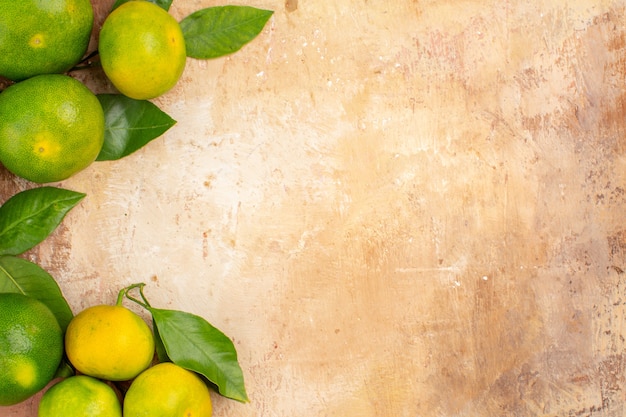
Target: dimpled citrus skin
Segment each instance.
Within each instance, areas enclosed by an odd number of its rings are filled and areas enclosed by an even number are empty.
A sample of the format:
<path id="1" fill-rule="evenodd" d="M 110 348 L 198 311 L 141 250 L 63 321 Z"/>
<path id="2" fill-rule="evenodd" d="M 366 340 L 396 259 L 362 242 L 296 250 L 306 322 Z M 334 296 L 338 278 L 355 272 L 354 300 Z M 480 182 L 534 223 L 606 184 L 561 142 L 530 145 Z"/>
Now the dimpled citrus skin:
<path id="1" fill-rule="evenodd" d="M 122 417 L 121 405 L 115 392 L 109 385 L 97 379 L 83 375 L 69 377 L 55 384 L 44 393 L 38 406 L 38 417 Z"/>
<path id="2" fill-rule="evenodd" d="M 123 94 L 134 99 L 151 99 L 159 96 L 173 88 L 182 75 L 186 62 L 186 53 L 184 37 L 179 24 L 167 11 L 149 1 L 137 0 L 122 4 L 107 16 L 99 36 L 99 50 L 102 68 L 115 87 Z"/>
<path id="3" fill-rule="evenodd" d="M 42 389 L 53 377 L 60 363 L 63 352 L 63 341 L 62 330 L 55 317 L 48 307 L 36 299 L 15 293 L 0 293 L 0 406 L 14 405 L 27 399 Z"/>
<path id="4" fill-rule="evenodd" d="M 88 48 L 94 19 L 93 9 L 90 0 L 0 0 L 0 75 L 16 81 L 23 80 L 35 75 L 65 72 L 81 60 Z"/>
<path id="5" fill-rule="evenodd" d="M 46 183 L 59 181 L 67 178 L 89 166 L 98 156 L 104 141 L 104 112 L 96 96 L 81 82 L 67 75 L 53 74 L 36 76 L 12 85 L 0 94 L 0 161 L 8 170 L 21 177 L 37 183 Z"/>
<path id="6" fill-rule="evenodd" d="M 210 417 L 212 413 L 212 404 L 208 388 L 198 375 L 172 363 L 164 362 L 156 365 L 141 373 L 132 383 L 126 394 L 123 407 L 123 417 L 169 417 L 173 416 L 190 417 Z"/>
<path id="7" fill-rule="evenodd" d="M 149 366 L 153 360 L 155 349 L 154 337 L 149 327 L 141 317 L 123 306 L 97 305 L 88 308 L 82 311 L 71 320 L 66 331 L 65 340 L 65 350 L 70 361 L 77 370 L 84 374 L 98 378 L 113 381 L 123 381 L 132 379 Z"/>

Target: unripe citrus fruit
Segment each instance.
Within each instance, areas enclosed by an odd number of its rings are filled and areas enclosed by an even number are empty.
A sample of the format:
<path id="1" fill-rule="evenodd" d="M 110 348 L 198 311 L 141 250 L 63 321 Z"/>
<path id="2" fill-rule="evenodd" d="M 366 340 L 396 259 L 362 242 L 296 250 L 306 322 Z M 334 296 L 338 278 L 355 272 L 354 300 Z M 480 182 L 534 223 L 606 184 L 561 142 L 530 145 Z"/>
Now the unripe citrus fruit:
<path id="1" fill-rule="evenodd" d="M 0 406 L 13 405 L 23 401 L 35 394 L 51 381 L 60 363 L 63 352 L 63 337 L 61 328 L 51 310 L 39 300 L 17 293 L 0 293 Z"/>
<path id="2" fill-rule="evenodd" d="M 164 362 L 151 367 L 139 375 L 132 383 L 125 396 L 123 408 L 123 417 L 162 417 L 179 416 L 210 417 L 212 413 L 212 405 L 209 391 L 206 385 L 198 375 L 172 363 Z"/>
<path id="3" fill-rule="evenodd" d="M 104 112 L 97 98 L 83 83 L 66 75 L 54 74 L 36 76 L 12 85 L 0 94 L 0 163 L 16 175 L 34 182 L 41 183 L 55 182 L 65 179 L 89 166 L 97 157 L 102 147 L 104 139 Z"/>
<path id="4" fill-rule="evenodd" d="M 37 417 L 122 417 L 121 405 L 115 392 L 109 385 L 97 379 L 83 375 L 70 377 L 58 382 L 46 391 L 40 400 Z"/>
<path id="5" fill-rule="evenodd" d="M 90 39 L 94 17 L 92 6 L 90 0 L 0 0 L 0 75 L 13 80 L 21 80 L 40 74 L 60 73 L 66 71 L 80 61 L 87 49 Z"/>
<path id="6" fill-rule="evenodd" d="M 87 308 L 75 316 L 70 322 L 67 328 L 65 338 L 65 347 L 68 358 L 77 370 L 84 374 L 98 378 L 114 381 L 123 381 L 132 379 L 151 365 L 155 350 L 154 338 L 150 328 L 139 315 L 120 305 L 98 305 Z"/>
<path id="7" fill-rule="evenodd" d="M 153 3 L 142 0 L 135 0 L 124 3 L 108 15 L 102 27 L 99 37 L 99 50 L 102 68 L 115 87 L 123 94 L 134 99 L 150 99 L 162 95 L 173 87 L 182 75 L 186 61 L 185 41 L 179 23 L 165 10 Z"/>

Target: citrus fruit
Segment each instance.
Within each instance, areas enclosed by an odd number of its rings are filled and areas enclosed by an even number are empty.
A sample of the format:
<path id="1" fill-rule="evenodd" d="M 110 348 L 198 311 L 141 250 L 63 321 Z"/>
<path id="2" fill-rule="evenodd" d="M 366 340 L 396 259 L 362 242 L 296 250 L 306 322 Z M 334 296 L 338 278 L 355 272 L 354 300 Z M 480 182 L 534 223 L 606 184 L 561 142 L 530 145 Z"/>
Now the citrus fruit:
<path id="1" fill-rule="evenodd" d="M 10 86 L 0 94 L 0 163 L 16 175 L 37 183 L 55 182 L 65 179 L 87 167 L 96 159 L 102 147 L 104 139 L 104 112 L 96 96 L 81 82 L 67 75 L 53 74 L 51 75 L 38 75 Z"/>
<path id="2" fill-rule="evenodd" d="M 139 375 L 131 384 L 125 396 L 123 408 L 123 417 L 168 417 L 173 416 L 196 417 L 210 417 L 212 413 L 212 405 L 209 390 L 200 377 L 196 374 L 170 362 L 162 362 L 148 369 Z"/>
<path id="3" fill-rule="evenodd" d="M 52 379 L 61 361 L 63 350 L 63 337 L 61 328 L 51 310 L 39 300 L 17 293 L 0 293 L 0 405 L 4 406 L 16 404 L 25 400 L 44 388 Z"/>
<path id="4" fill-rule="evenodd" d="M 87 49 L 90 39 L 94 17 L 92 6 L 90 0 L 20 0 L 0 0 L 0 75 L 13 80 L 21 80 L 40 74 L 58 73 L 66 71 L 80 61 Z"/>
<path id="5" fill-rule="evenodd" d="M 97 379 L 83 375 L 69 377 L 55 384 L 44 393 L 39 404 L 38 417 L 122 417 L 121 405 L 115 392 L 109 385 Z"/>
<path id="6" fill-rule="evenodd" d="M 138 314 L 120 305 L 96 305 L 82 311 L 71 320 L 67 328 L 65 338 L 65 347 L 68 358 L 77 370 L 84 374 L 98 378 L 114 381 L 123 381 L 132 379 L 151 364 L 154 355 L 155 347 L 154 338 L 148 325 Z"/>
<path id="7" fill-rule="evenodd" d="M 165 10 L 150 2 L 142 0 L 125 2 L 108 15 L 102 27 L 99 37 L 99 50 L 102 67 L 106 75 L 120 92 L 128 97 L 141 100 L 155 98 L 170 90 L 177 83 L 183 72 L 186 61 L 185 41 L 179 23 Z"/>

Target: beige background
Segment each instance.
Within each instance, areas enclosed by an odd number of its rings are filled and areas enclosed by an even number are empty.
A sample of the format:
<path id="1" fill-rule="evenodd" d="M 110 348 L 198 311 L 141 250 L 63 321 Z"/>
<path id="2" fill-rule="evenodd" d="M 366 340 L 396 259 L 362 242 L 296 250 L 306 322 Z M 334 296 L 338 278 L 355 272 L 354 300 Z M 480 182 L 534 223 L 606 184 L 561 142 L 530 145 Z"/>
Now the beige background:
<path id="1" fill-rule="evenodd" d="M 231 57 L 205 62 L 190 59 L 180 84 L 155 102 L 179 123 L 152 144 L 120 162 L 98 163 L 59 186 L 89 194 L 50 238 L 27 255 L 53 273 L 76 312 L 89 305 L 114 302 L 118 289 L 140 280 L 149 284 L 146 293 L 155 306 L 181 309 L 201 315 L 234 338 L 251 400 L 247 405 L 214 396 L 215 416 L 358 416 L 623 416 L 626 412 L 625 302 L 626 209 L 626 21 L 624 1 L 344 0 L 251 0 L 226 3 L 209 0 L 175 0 L 171 12 L 179 19 L 204 6 L 243 4 L 276 11 L 260 37 Z M 2 199 L 31 185 L 2 172 L 0 180 Z M 0 411 L 2 416 L 36 416 L 36 399 Z M 96 93 L 108 89 L 99 79 L 86 80 Z M 98 3 L 100 17 L 113 1 Z"/>

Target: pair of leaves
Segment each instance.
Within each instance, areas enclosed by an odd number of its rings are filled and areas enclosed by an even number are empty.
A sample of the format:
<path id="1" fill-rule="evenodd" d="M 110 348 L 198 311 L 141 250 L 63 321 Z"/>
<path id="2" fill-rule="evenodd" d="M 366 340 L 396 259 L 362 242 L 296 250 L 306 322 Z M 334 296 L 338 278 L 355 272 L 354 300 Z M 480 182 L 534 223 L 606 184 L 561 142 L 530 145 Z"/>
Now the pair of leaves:
<path id="1" fill-rule="evenodd" d="M 185 17 L 180 23 L 184 38 L 188 57 L 199 59 L 212 59 L 234 53 L 258 36 L 273 13 L 272 11 L 245 6 L 216 6 L 198 10 Z M 118 94 L 102 94 L 97 96 L 105 113 L 105 134 L 104 145 L 97 159 L 98 161 L 117 160 L 129 155 L 161 135 L 177 122 L 148 100 L 134 100 Z M 167 11 L 172 4 L 172 0 L 149 0 L 153 3 Z M 113 6 L 114 9 L 130 0 L 117 0 Z"/>
<path id="2" fill-rule="evenodd" d="M 72 312 L 55 279 L 47 272 L 36 264 L 17 256 L 34 247 L 50 235 L 58 226 L 69 211 L 84 198 L 85 194 L 54 187 L 41 187 L 23 191 L 13 196 L 0 207 L 0 292 L 16 292 L 38 299 L 48 306 L 53 313 L 64 330 L 73 316 Z"/>
<path id="3" fill-rule="evenodd" d="M 201 317 L 184 311 L 154 308 L 150 304 L 143 293 L 144 283 L 130 285 L 119 293 L 125 294 L 127 298 L 146 308 L 152 316 L 157 355 L 160 362 L 172 362 L 184 368 L 197 373 L 205 377 L 207 382 L 223 396 L 242 402 L 248 402 L 242 371 L 238 362 L 236 349 L 233 343 L 225 334 Z M 135 298 L 128 293 L 134 288 L 139 288 L 142 301 Z"/>

